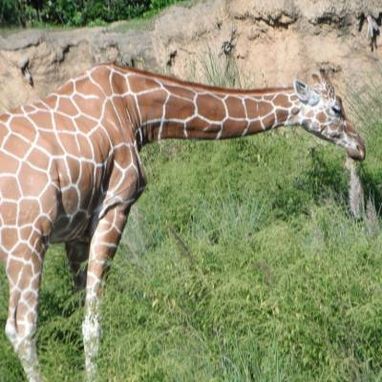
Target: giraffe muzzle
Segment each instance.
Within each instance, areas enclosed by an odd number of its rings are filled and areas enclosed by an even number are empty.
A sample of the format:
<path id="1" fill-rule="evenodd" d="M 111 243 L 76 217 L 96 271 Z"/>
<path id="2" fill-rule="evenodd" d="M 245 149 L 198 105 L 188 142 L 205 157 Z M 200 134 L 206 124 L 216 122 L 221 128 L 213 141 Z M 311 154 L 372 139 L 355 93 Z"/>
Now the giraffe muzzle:
<path id="1" fill-rule="evenodd" d="M 348 148 L 347 151 L 348 156 L 353 160 L 362 161 L 365 159 L 366 153 L 365 145 L 362 139 L 360 137 L 359 140 L 357 144 L 356 143 L 355 148 Z"/>

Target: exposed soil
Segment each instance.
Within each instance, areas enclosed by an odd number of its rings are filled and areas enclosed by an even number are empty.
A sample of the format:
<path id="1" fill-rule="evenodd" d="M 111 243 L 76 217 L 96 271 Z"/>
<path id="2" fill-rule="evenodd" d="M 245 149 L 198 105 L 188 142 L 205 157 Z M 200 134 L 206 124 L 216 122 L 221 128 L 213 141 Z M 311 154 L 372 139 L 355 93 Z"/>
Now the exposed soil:
<path id="1" fill-rule="evenodd" d="M 95 63 L 112 61 L 122 65 L 131 65 L 157 71 L 164 71 L 181 78 L 206 81 L 204 66 L 207 55 L 212 55 L 218 65 L 224 66 L 228 56 L 235 61 L 244 77 L 254 87 L 289 85 L 295 77 L 306 79 L 311 72 L 323 67 L 333 73 L 336 83 L 345 92 L 345 84 L 358 85 L 371 78 L 377 70 L 381 71 L 382 37 L 378 42 L 380 46 L 372 53 L 366 33 L 367 24 L 359 31 L 360 21 L 363 15 L 371 14 L 376 17 L 382 12 L 381 0 L 339 0 L 335 2 L 327 0 L 308 1 L 302 0 L 211 0 L 197 2 L 192 6 L 173 6 L 154 20 L 129 28 L 123 23 L 114 24 L 106 28 L 87 28 L 63 31 L 29 30 L 0 36 L 0 109 L 4 110 L 47 94 L 67 79 L 81 73 Z"/>

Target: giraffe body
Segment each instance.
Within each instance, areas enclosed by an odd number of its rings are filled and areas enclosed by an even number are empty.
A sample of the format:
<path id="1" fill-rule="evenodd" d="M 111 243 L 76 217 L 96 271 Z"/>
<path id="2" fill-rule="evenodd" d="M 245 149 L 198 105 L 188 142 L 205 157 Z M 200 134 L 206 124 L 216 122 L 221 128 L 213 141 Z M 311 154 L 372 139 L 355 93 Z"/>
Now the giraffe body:
<path id="1" fill-rule="evenodd" d="M 0 258 L 5 265 L 10 287 L 10 297 L 6 333 L 19 357 L 30 381 L 41 381 L 34 337 L 37 320 L 38 296 L 44 255 L 49 243 L 64 242 L 77 289 L 86 288 L 85 315 L 83 330 L 87 380 L 93 380 L 96 372 L 95 363 L 100 334 L 99 313 L 99 301 L 102 279 L 109 261 L 114 255 L 131 206 L 143 191 L 146 183 L 138 150 L 147 143 L 165 138 L 196 139 L 220 139 L 238 137 L 261 132 L 283 125 L 300 124 L 314 134 L 343 146 L 354 159 L 363 159 L 365 154 L 363 142 L 349 124 L 331 86 L 321 78 L 315 90 L 298 81 L 294 87 L 243 91 L 215 88 L 190 83 L 131 69 L 124 69 L 111 65 L 101 65 L 91 69 L 85 74 L 68 82 L 48 97 L 31 105 L 23 106 L 0 116 Z M 81 269 L 81 264 L 87 260 L 87 269 Z"/>

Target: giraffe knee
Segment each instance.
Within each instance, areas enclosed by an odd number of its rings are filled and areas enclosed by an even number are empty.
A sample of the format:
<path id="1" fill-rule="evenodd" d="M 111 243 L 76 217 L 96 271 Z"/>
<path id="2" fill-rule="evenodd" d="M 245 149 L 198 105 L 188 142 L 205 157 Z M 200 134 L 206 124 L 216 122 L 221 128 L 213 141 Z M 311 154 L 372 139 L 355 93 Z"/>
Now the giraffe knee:
<path id="1" fill-rule="evenodd" d="M 33 342 L 34 342 L 33 338 L 36 331 L 36 326 L 33 324 L 19 323 L 16 327 L 16 323 L 14 319 L 8 319 L 6 324 L 5 331 L 7 337 L 11 343 L 16 352 L 18 353 L 22 352 L 25 347 L 33 346 Z"/>
<path id="2" fill-rule="evenodd" d="M 35 382 L 40 382 L 41 378 L 40 374 L 36 348 L 36 344 L 34 336 L 36 328 L 34 325 L 28 325 L 24 327 L 22 333 L 18 332 L 16 324 L 14 320 L 8 318 L 5 330 L 6 334 L 19 358 L 27 377 L 28 381 Z"/>
<path id="3" fill-rule="evenodd" d="M 16 349 L 17 347 L 17 333 L 16 326 L 13 320 L 9 320 L 9 318 L 6 323 L 5 332 L 6 335 L 8 339 L 11 343 L 14 348 Z"/>

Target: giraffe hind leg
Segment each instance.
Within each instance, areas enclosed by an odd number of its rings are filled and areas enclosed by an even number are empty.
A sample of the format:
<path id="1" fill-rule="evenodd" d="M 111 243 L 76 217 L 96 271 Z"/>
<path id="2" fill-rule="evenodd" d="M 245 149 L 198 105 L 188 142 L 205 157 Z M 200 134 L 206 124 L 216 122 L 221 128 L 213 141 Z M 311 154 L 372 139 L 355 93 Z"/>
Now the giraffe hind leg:
<path id="1" fill-rule="evenodd" d="M 22 257 L 21 254 L 9 254 L 6 267 L 10 290 L 8 316 L 5 330 L 6 334 L 19 358 L 29 382 L 40 382 L 41 378 L 37 356 L 36 343 L 34 336 L 36 330 L 38 301 L 42 268 L 43 250 L 38 253 L 30 252 L 32 253 L 25 252 Z"/>

